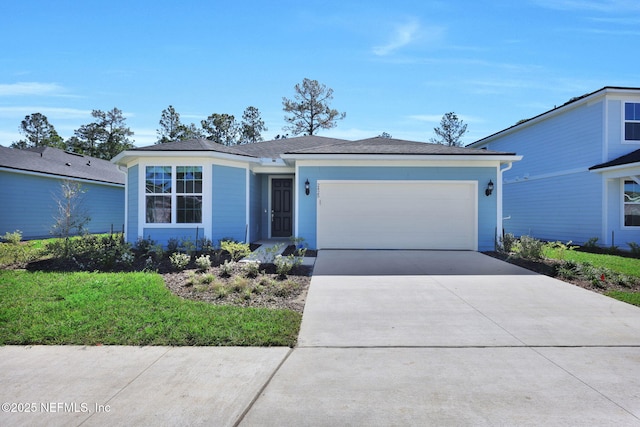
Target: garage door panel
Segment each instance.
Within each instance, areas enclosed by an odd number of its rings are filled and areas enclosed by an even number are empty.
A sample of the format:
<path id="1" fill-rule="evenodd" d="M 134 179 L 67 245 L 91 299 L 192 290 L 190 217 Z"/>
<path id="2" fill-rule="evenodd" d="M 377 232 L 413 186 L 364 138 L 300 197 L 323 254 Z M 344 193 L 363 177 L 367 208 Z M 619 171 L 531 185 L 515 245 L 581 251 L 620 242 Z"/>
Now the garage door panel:
<path id="1" fill-rule="evenodd" d="M 320 195 L 318 199 L 318 219 L 317 228 L 319 248 L 441 249 L 476 249 L 477 211 L 477 188 L 474 182 L 448 181 L 356 181 L 342 182 L 320 181 Z"/>

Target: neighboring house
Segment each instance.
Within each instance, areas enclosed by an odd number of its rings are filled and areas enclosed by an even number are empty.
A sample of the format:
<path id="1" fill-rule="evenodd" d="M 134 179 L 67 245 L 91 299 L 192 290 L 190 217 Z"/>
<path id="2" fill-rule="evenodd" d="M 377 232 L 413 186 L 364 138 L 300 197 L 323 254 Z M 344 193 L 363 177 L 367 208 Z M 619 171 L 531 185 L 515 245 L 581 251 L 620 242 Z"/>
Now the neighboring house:
<path id="1" fill-rule="evenodd" d="M 381 138 L 351 141 L 314 136 L 305 136 L 230 147 L 199 139 L 161 144 L 128 150 L 117 155 L 112 161 L 127 168 L 126 199 L 126 240 L 134 243 L 139 237 L 150 238 L 164 244 L 171 238 L 209 238 L 215 243 L 226 237 L 248 242 L 294 236 L 303 238 L 310 248 L 368 248 L 493 250 L 496 235 L 501 229 L 501 168 L 520 158 L 514 154 Z M 493 193 L 487 196 L 489 183 L 493 186 Z"/>
<path id="2" fill-rule="evenodd" d="M 57 200 L 61 200 L 61 185 L 66 180 L 80 182 L 85 192 L 82 197 L 84 207 L 90 218 L 87 228 L 91 233 L 98 233 L 122 230 L 124 223 L 124 191 L 125 175 L 118 166 L 108 161 L 67 152 L 55 148 L 43 147 L 21 150 L 0 146 L 0 198 L 3 202 L 0 212 L 0 235 L 17 230 L 21 230 L 23 239 L 31 239 L 51 237 L 50 231 L 58 213 Z"/>
<path id="3" fill-rule="evenodd" d="M 597 237 L 600 245 L 626 247 L 628 242 L 640 243 L 640 88 L 605 87 L 473 143 L 470 147 L 495 150 L 514 151 L 523 156 L 523 160 L 513 165 L 512 169 L 504 173 L 504 231 L 518 235 L 529 235 L 546 240 L 572 241 L 581 244 Z"/>

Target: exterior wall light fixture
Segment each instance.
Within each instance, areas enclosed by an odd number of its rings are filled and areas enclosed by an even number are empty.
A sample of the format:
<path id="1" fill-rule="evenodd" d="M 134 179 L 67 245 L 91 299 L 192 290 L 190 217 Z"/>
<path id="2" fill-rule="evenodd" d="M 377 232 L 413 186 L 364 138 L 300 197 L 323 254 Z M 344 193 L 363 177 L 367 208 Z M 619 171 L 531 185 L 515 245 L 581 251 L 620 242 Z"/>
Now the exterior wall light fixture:
<path id="1" fill-rule="evenodd" d="M 488 196 L 489 196 L 492 194 L 494 187 L 494 183 L 490 180 L 485 191 L 485 195 Z"/>
<path id="2" fill-rule="evenodd" d="M 305 194 L 308 195 L 310 194 L 310 184 L 308 178 L 305 183 Z"/>

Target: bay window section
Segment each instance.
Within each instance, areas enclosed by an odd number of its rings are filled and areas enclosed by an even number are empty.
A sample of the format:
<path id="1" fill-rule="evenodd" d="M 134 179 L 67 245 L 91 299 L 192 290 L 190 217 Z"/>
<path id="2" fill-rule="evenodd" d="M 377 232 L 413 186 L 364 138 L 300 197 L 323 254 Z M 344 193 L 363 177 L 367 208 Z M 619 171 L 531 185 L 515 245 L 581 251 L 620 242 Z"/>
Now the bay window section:
<path id="1" fill-rule="evenodd" d="M 146 223 L 180 224 L 185 223 L 202 223 L 202 199 L 203 179 L 201 166 L 147 166 L 145 175 Z"/>
<path id="2" fill-rule="evenodd" d="M 640 185 L 634 181 L 628 180 L 624 180 L 624 226 L 640 226 Z"/>

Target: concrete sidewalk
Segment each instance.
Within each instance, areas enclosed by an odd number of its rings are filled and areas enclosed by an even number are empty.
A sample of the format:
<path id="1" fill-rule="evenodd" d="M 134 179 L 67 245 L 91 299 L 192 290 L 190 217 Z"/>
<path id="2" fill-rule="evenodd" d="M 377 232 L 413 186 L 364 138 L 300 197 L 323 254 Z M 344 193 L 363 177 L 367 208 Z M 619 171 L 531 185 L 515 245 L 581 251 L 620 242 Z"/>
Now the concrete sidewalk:
<path id="1" fill-rule="evenodd" d="M 324 426 L 351 425 L 593 425 L 640 426 L 640 309 L 553 279 L 540 276 L 474 252 L 399 251 L 319 251 L 297 348 L 141 347 L 80 347 L 68 346 L 0 347 L 0 402 L 4 402 L 0 425 L 164 425 L 265 426 L 299 425 Z M 388 262 L 389 270 L 380 267 L 380 256 Z"/>

